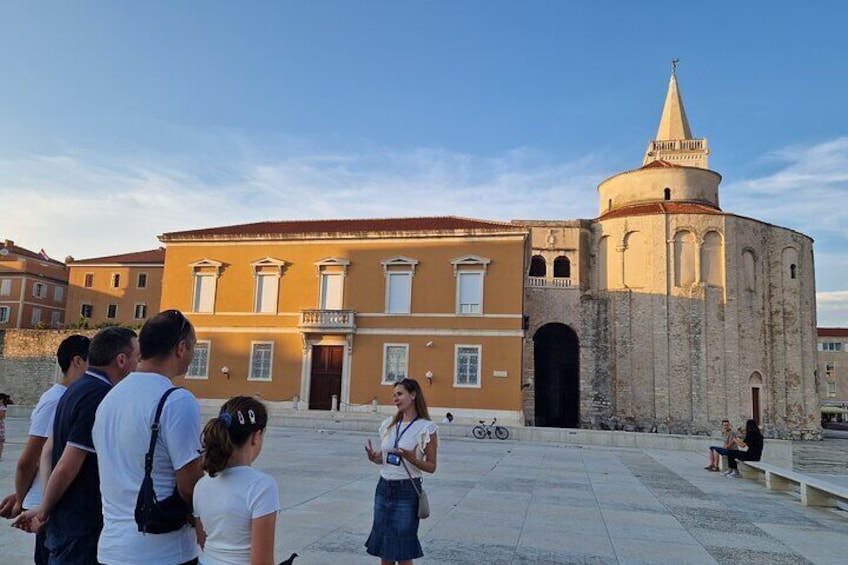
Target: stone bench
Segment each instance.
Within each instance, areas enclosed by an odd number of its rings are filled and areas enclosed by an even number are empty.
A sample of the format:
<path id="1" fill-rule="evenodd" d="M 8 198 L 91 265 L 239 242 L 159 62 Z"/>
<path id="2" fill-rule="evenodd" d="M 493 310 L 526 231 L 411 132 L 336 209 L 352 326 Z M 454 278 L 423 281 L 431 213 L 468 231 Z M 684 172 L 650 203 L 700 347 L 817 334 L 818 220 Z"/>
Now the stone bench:
<path id="1" fill-rule="evenodd" d="M 848 488 L 773 465 L 768 463 L 751 461 L 739 461 L 740 474 L 745 478 L 756 480 L 764 480 L 766 487 L 770 490 L 785 492 L 789 491 L 793 492 L 797 490 L 800 494 L 802 504 L 808 506 L 835 507 L 848 505 Z"/>

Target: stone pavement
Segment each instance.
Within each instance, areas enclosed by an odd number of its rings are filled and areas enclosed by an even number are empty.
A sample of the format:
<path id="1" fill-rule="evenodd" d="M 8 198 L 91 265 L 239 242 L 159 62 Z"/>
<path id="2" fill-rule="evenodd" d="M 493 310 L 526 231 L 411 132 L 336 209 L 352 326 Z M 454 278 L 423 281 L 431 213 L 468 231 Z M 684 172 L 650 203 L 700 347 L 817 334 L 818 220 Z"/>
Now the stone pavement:
<path id="1" fill-rule="evenodd" d="M 803 507 L 791 495 L 768 492 L 764 486 L 744 479 L 726 479 L 702 469 L 706 461 L 702 453 L 471 439 L 445 438 L 439 452 L 439 472 L 425 480 L 433 515 L 420 524 L 425 556 L 418 562 L 437 565 L 492 564 L 798 564 L 843 562 L 848 552 L 848 517 L 842 512 Z M 379 561 L 365 554 L 363 544 L 370 528 L 371 508 L 379 468 L 367 462 L 362 445 L 370 435 L 358 432 L 271 427 L 256 467 L 273 475 L 278 481 L 283 509 L 278 521 L 276 554 L 279 561 L 294 551 L 300 553 L 295 565 L 373 565 Z M 13 418 L 7 423 L 8 440 L 0 468 L 0 493 L 8 493 L 28 421 Z M 29 562 L 32 537 L 0 523 L 0 563 L 12 565 Z"/>

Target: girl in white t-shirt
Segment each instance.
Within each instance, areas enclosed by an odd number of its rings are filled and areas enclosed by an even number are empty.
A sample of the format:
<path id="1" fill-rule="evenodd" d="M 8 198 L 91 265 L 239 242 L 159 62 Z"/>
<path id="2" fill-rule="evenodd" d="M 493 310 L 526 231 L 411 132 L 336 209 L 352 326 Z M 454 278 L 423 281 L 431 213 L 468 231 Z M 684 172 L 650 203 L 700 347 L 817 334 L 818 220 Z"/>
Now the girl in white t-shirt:
<path id="1" fill-rule="evenodd" d="M 267 411 L 262 403 L 252 398 L 242 396 L 233 398 L 224 404 L 218 417 L 207 422 L 202 434 L 203 468 L 209 474 L 199 480 L 194 490 L 193 501 L 198 542 L 204 552 L 199 561 L 204 565 L 273 565 L 276 516 L 280 509 L 278 489 L 273 478 L 252 468 L 251 464 L 261 452 L 267 421 Z"/>

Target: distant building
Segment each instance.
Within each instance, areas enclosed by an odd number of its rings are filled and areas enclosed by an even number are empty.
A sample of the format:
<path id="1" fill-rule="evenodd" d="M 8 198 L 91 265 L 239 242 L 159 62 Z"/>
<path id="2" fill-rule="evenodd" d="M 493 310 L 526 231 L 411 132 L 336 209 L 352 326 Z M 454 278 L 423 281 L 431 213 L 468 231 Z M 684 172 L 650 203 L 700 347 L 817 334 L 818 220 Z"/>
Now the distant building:
<path id="1" fill-rule="evenodd" d="M 63 324 L 67 293 L 68 272 L 64 264 L 49 257 L 43 250 L 39 254 L 15 245 L 13 241 L 6 239 L 0 247 L 0 329 L 19 328 L 25 329 L 58 327 Z"/>
<path id="2" fill-rule="evenodd" d="M 301 409 L 328 410 L 336 406 L 342 410 L 371 410 L 372 403 L 393 412 L 392 385 L 408 376 L 420 381 L 436 414 L 448 410 L 460 416 L 474 414 L 493 416 L 515 422 L 521 421 L 522 298 L 528 230 L 512 224 L 450 217 L 269 222 L 169 233 L 159 237 L 167 246 L 161 307 L 183 310 L 197 328 L 198 342 L 184 385 L 201 398 L 224 399 L 237 394 L 258 394 L 269 401 L 297 402 Z"/>
<path id="3" fill-rule="evenodd" d="M 165 248 L 80 260 L 68 257 L 69 281 L 69 291 L 65 317 L 69 325 L 84 321 L 91 325 L 108 323 L 132 325 L 140 325 L 159 311 L 165 258 Z"/>
<path id="4" fill-rule="evenodd" d="M 821 405 L 822 421 L 835 422 L 848 422 L 848 328 L 821 328 L 817 329 L 818 368 L 817 372 Z"/>

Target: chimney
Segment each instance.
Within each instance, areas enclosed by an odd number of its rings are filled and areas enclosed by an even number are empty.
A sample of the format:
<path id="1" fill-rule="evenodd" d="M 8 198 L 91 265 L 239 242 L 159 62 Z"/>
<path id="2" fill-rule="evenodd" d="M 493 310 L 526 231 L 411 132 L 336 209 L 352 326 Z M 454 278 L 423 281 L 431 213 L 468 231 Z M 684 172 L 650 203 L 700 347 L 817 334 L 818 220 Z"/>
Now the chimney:
<path id="1" fill-rule="evenodd" d="M 73 256 L 69 255 L 65 257 L 65 264 L 69 264 L 73 262 L 74 260 Z"/>
<path id="2" fill-rule="evenodd" d="M 4 242 L 4 247 L 10 247 L 14 245 L 14 241 L 7 239 Z"/>

